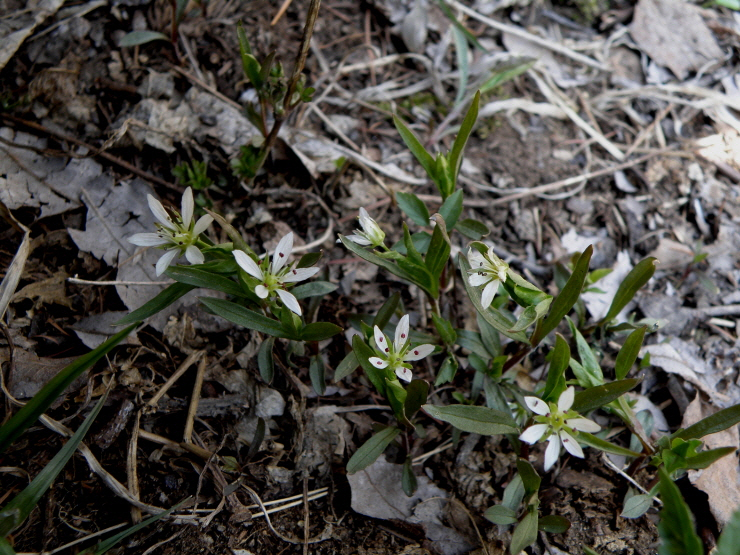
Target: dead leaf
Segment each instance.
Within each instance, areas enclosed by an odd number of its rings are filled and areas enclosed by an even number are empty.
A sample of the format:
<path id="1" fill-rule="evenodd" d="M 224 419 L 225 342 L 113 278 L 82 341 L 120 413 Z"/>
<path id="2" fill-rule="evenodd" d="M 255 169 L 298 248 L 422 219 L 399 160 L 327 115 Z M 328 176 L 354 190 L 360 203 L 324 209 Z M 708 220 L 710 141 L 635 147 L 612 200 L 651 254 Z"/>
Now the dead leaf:
<path id="1" fill-rule="evenodd" d="M 14 294 L 22 274 L 29 254 L 31 250 L 30 230 L 15 220 L 12 215 L 7 209 L 5 205 L 1 205 L 3 212 L 10 220 L 18 225 L 24 232 L 23 238 L 19 247 L 0 284 L 0 320 L 4 316 L 11 298 Z"/>
<path id="2" fill-rule="evenodd" d="M 66 295 L 65 282 L 68 276 L 65 271 L 58 271 L 52 276 L 46 279 L 26 285 L 13 296 L 13 301 L 24 299 L 31 299 L 36 301 L 36 306 L 54 303 L 71 308 L 72 304 L 71 299 Z"/>
<path id="3" fill-rule="evenodd" d="M 76 360 L 76 357 L 58 359 L 41 357 L 30 351 L 16 350 L 13 355 L 13 363 L 9 377 L 9 391 L 16 399 L 27 399 L 32 397 L 52 378 L 65 367 Z M 83 386 L 87 379 L 87 370 L 73 382 L 66 391 L 73 391 Z M 62 402 L 64 395 L 59 397 L 58 402 Z"/>
<path id="4" fill-rule="evenodd" d="M 1 29 L 11 31 L 0 38 L 0 70 L 5 66 L 28 36 L 32 34 L 36 27 L 46 19 L 56 13 L 63 4 L 65 0 L 29 0 L 24 10 L 18 10 L 14 13 L 5 14 L 8 19 Z"/>
<path id="5" fill-rule="evenodd" d="M 707 494 L 710 510 L 721 528 L 725 526 L 734 512 L 740 505 L 740 475 L 738 471 L 738 460 L 736 454 L 730 454 L 717 461 L 706 469 L 700 470 L 689 470 L 688 475 L 692 484 Z M 740 447 L 740 436 L 737 425 L 728 429 L 702 438 L 706 450 L 724 447 Z M 700 395 L 696 395 L 695 399 L 690 403 L 684 415 L 681 427 L 686 428 L 714 413 L 716 409 L 703 402 Z"/>
<path id="6" fill-rule="evenodd" d="M 689 72 L 698 70 L 709 62 L 722 60 L 723 54 L 713 35 L 701 17 L 699 8 L 682 0 L 640 0 L 635 8 L 633 20 L 630 29 L 632 36 L 642 51 L 649 55 L 657 64 L 667 67 L 680 79 L 685 79 Z"/>

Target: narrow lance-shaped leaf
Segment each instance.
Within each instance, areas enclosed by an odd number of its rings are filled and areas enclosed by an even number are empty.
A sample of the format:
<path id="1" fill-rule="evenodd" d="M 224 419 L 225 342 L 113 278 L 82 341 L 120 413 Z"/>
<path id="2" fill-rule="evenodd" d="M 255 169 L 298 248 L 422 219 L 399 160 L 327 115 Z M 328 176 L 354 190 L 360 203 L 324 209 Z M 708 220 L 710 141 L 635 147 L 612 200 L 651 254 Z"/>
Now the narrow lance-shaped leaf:
<path id="1" fill-rule="evenodd" d="M 370 348 L 360 336 L 355 335 L 352 340 L 352 345 L 358 361 L 373 385 L 382 396 L 386 397 L 386 384 L 385 380 L 386 374 L 385 370 L 376 368 L 370 363 L 369 358 L 376 356 L 375 352 Z"/>
<path id="2" fill-rule="evenodd" d="M 422 407 L 430 416 L 449 423 L 462 431 L 484 435 L 495 435 L 513 433 L 518 433 L 519 431 L 511 415 L 497 410 L 479 406 L 461 405 L 437 406 L 427 404 Z"/>
<path id="3" fill-rule="evenodd" d="M 510 553 L 513 555 L 519 555 L 523 549 L 535 542 L 537 538 L 538 528 L 538 516 L 536 508 L 528 511 L 520 523 L 516 527 L 513 532 L 510 547 Z"/>
<path id="4" fill-rule="evenodd" d="M 470 136 L 478 116 L 480 97 L 480 91 L 477 91 L 462 123 L 460 129 L 449 154 L 449 166 L 453 183 L 456 183 L 458 174 L 462 163 L 464 150 L 468 139 Z M 467 59 L 467 49 L 465 49 L 465 55 Z"/>
<path id="5" fill-rule="evenodd" d="M 448 229 L 452 229 L 457 222 L 462 212 L 463 206 L 463 190 L 458 190 L 450 194 L 439 209 L 439 214 L 443 217 Z"/>
<path id="6" fill-rule="evenodd" d="M 620 397 L 626 392 L 631 390 L 640 383 L 640 379 L 624 379 L 589 388 L 576 393 L 572 407 L 572 410 L 581 413 L 585 413 L 604 406 Z"/>
<path id="7" fill-rule="evenodd" d="M 570 358 L 570 347 L 561 334 L 556 334 L 555 344 L 550 362 L 550 366 L 548 370 L 546 383 L 542 398 L 546 401 L 557 401 L 560 395 L 566 388 L 564 373 L 569 364 Z"/>
<path id="8" fill-rule="evenodd" d="M 374 463 L 392 441 L 400 434 L 401 430 L 396 427 L 388 427 L 374 435 L 363 444 L 353 455 L 348 462 L 346 469 L 349 474 L 353 474 L 362 470 Z"/>
<path id="9" fill-rule="evenodd" d="M 586 432 L 578 432 L 577 441 L 598 449 L 604 452 L 629 457 L 639 457 L 641 454 L 631 450 L 614 444 Z"/>
<path id="10" fill-rule="evenodd" d="M 435 179 L 435 165 L 434 158 L 430 155 L 416 136 L 403 122 L 401 119 L 394 115 L 393 120 L 394 124 L 400 135 L 406 145 L 422 166 L 430 178 Z"/>
<path id="11" fill-rule="evenodd" d="M 518 523 L 517 513 L 513 510 L 503 505 L 494 505 L 486 510 L 483 515 L 486 519 L 498 525 L 504 526 Z"/>
<path id="12" fill-rule="evenodd" d="M 618 380 L 624 379 L 636 360 L 643 343 L 646 331 L 648 326 L 644 326 L 633 331 L 627 338 L 617 355 L 615 363 L 615 375 Z"/>
<path id="13" fill-rule="evenodd" d="M 672 438 L 680 438 L 686 440 L 696 438 L 701 438 L 707 435 L 722 431 L 740 423 L 740 404 L 719 411 L 705 418 L 683 430 L 680 430 L 672 435 Z"/>
<path id="14" fill-rule="evenodd" d="M 706 468 L 721 458 L 735 452 L 737 448 L 733 447 L 725 447 L 703 451 L 696 455 L 687 459 L 686 469 L 693 469 L 697 470 Z"/>
<path id="15" fill-rule="evenodd" d="M 437 224 L 433 230 L 432 237 L 424 263 L 435 281 L 438 282 L 445 267 L 448 262 L 451 248 L 449 238 L 446 231 L 445 222 L 439 214 L 435 214 L 434 218 Z"/>
<path id="16" fill-rule="evenodd" d="M 620 285 L 616 293 L 608 311 L 602 322 L 608 322 L 617 316 L 633 298 L 639 289 L 645 285 L 653 275 L 655 271 L 657 263 L 657 258 L 649 257 L 642 260 L 629 272 Z"/>
<path id="17" fill-rule="evenodd" d="M 548 315 L 543 319 L 539 321 L 531 340 L 532 347 L 538 345 L 542 339 L 554 330 L 571 309 L 578 299 L 580 295 L 587 276 L 591 257 L 593 252 L 593 247 L 591 244 L 579 257 L 575 265 L 573 272 L 565 285 L 558 295 L 552 302 Z"/>
<path id="18" fill-rule="evenodd" d="M 518 471 L 525 489 L 525 496 L 530 496 L 538 492 L 541 484 L 541 478 L 536 471 L 530 462 L 519 457 L 516 462 Z"/>
<path id="19" fill-rule="evenodd" d="M 740 510 L 735 511 L 730 520 L 725 526 L 719 539 L 717 545 L 717 549 L 714 555 L 737 555 L 738 547 L 740 544 Z"/>
<path id="20" fill-rule="evenodd" d="M 103 395 L 78 429 L 59 452 L 52 458 L 26 488 L 13 498 L 0 512 L 3 517 L 0 521 L 0 537 L 6 536 L 26 519 L 72 456 L 94 421 L 106 400 L 107 395 Z"/>
<path id="21" fill-rule="evenodd" d="M 257 91 L 261 90 L 263 83 L 260 74 L 260 65 L 253 55 L 245 32 L 240 21 L 237 26 L 237 32 L 243 69 L 245 75 Z"/>
<path id="22" fill-rule="evenodd" d="M 314 389 L 318 395 L 322 395 L 326 392 L 325 375 L 325 368 L 322 357 L 320 354 L 314 355 L 310 358 L 309 371 L 309 376 Z"/>
<path id="23" fill-rule="evenodd" d="M 633 519 L 638 518 L 645 514 L 650 508 L 653 502 L 652 496 L 645 494 L 638 494 L 631 497 L 625 501 L 621 516 L 624 518 L 628 518 Z"/>
<path id="24" fill-rule="evenodd" d="M 335 370 L 334 381 L 338 381 L 354 372 L 360 365 L 360 363 L 354 351 L 350 351 L 339 364 Z"/>
<path id="25" fill-rule="evenodd" d="M 396 292 L 388 298 L 378 311 L 373 320 L 373 325 L 377 326 L 381 329 L 384 329 L 397 309 L 400 299 L 400 293 Z"/>
<path id="26" fill-rule="evenodd" d="M 29 401 L 8 421 L 0 429 L 0 454 L 45 412 L 66 389 L 70 384 L 86 370 L 91 367 L 129 334 L 137 326 L 134 324 L 117 333 L 92 351 L 81 356 L 58 373 L 42 387 L 40 391 Z"/>
<path id="27" fill-rule="evenodd" d="M 335 284 L 327 281 L 315 281 L 299 285 L 289 291 L 299 300 L 306 298 L 324 296 L 333 292 L 339 287 Z"/>
<path id="28" fill-rule="evenodd" d="M 195 288 L 195 286 L 179 283 L 174 283 L 166 288 L 149 301 L 114 324 L 117 326 L 129 325 L 134 323 L 143 321 L 161 311 Z"/>
<path id="29" fill-rule="evenodd" d="M 572 334 L 576 340 L 576 344 L 581 364 L 585 373 L 579 375 L 577 372 L 576 376 L 581 386 L 585 388 L 595 387 L 604 383 L 603 373 L 593 351 L 573 322 L 568 317 L 568 321 Z"/>
<path id="30" fill-rule="evenodd" d="M 267 337 L 261 344 L 258 353 L 258 366 L 261 377 L 268 384 L 272 382 L 274 375 L 274 354 L 273 356 L 274 337 Z"/>
<path id="31" fill-rule="evenodd" d="M 474 219 L 467 218 L 457 222 L 453 228 L 457 230 L 467 238 L 477 241 L 488 235 L 490 231 L 486 225 Z"/>
<path id="32" fill-rule="evenodd" d="M 412 459 L 409 455 L 404 462 L 402 473 L 402 488 L 404 492 L 408 497 L 412 497 L 416 491 L 417 487 L 417 480 L 412 467 Z"/>
<path id="33" fill-rule="evenodd" d="M 127 34 L 120 40 L 118 45 L 120 48 L 136 46 L 159 40 L 169 41 L 169 37 L 161 32 L 142 30 L 140 31 L 133 31 Z"/>
<path id="34" fill-rule="evenodd" d="M 196 267 L 182 266 L 171 266 L 165 271 L 166 275 L 179 282 L 196 287 L 205 288 L 216 290 L 238 297 L 246 297 L 248 296 L 242 288 L 234 281 L 224 276 L 210 272 L 204 270 Z"/>
<path id="35" fill-rule="evenodd" d="M 286 331 L 280 323 L 268 317 L 229 301 L 215 298 L 206 297 L 199 300 L 215 314 L 220 316 L 229 321 L 246 328 L 255 330 L 272 336 L 293 339 L 299 339 L 293 333 Z"/>
<path id="36" fill-rule="evenodd" d="M 704 553 L 702 542 L 696 534 L 692 515 L 678 488 L 670 478 L 663 468 L 659 468 L 659 483 L 660 497 L 663 502 L 658 529 L 662 541 L 658 551 L 659 555 L 700 555 Z"/>
<path id="37" fill-rule="evenodd" d="M 342 332 L 343 328 L 332 323 L 326 322 L 315 322 L 305 325 L 301 331 L 300 338 L 304 341 L 322 341 Z"/>
<path id="38" fill-rule="evenodd" d="M 407 396 L 404 405 L 404 410 L 407 418 L 411 418 L 421 407 L 427 400 L 429 385 L 426 381 L 419 379 L 415 379 L 410 382 L 406 388 Z"/>
<path id="39" fill-rule="evenodd" d="M 570 528 L 571 524 L 567 518 L 559 515 L 548 515 L 539 519 L 538 525 L 538 529 L 551 534 L 561 534 L 566 532 Z"/>

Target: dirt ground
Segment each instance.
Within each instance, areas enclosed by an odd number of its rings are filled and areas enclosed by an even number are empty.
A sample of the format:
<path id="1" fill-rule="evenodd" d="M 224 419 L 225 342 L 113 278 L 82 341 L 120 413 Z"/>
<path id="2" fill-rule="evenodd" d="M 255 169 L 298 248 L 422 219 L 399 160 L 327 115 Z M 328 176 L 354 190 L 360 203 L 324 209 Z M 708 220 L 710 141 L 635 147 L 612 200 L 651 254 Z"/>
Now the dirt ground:
<path id="1" fill-rule="evenodd" d="M 197 204 L 223 213 L 261 253 L 289 230 L 324 250 L 322 277 L 340 286 L 313 308 L 317 317 L 348 329 L 360 314 L 373 314 L 392 293 L 400 291 L 405 308 L 426 322 L 420 296 L 392 276 L 354 258 L 334 242 L 337 232 L 351 233 L 359 206 L 367 208 L 396 242 L 403 217 L 389 193 L 412 190 L 437 207 L 436 192 L 401 142 L 389 114 L 396 112 L 436 149 L 448 149 L 453 137 L 447 119 L 458 91 L 457 62 L 448 18 L 433 2 L 323 2 L 305 72 L 316 102 L 295 112 L 264 172 L 247 188 L 232 174 L 230 162 L 250 137 L 227 109 L 240 113 L 248 87 L 242 71 L 235 23 L 241 20 L 258 59 L 275 50 L 289 71 L 301 37 L 308 1 L 294 0 L 273 25 L 279 6 L 275 2 L 210 0 L 203 10 L 193 3 L 180 26 L 177 47 L 164 40 L 122 49 L 118 42 L 132 29 L 170 32 L 171 3 L 161 0 L 112 0 L 108 2 L 71 2 L 44 18 L 0 71 L 0 270 L 6 271 L 30 228 L 30 254 L 4 320 L 0 346 L 7 418 L 16 399 L 28 399 L 49 377 L 110 333 L 110 324 L 158 292 L 146 275 L 130 270 L 135 251 L 123 243 L 148 191 L 177 207 L 184 187 L 171 170 L 183 161 L 204 160 L 214 184 L 197 195 Z M 715 408 L 738 402 L 738 298 L 740 222 L 737 99 L 734 79 L 740 33 L 729 10 L 703 10 L 700 17 L 724 57 L 722 63 L 688 69 L 654 62 L 639 34 L 638 1 L 597 1 L 491 2 L 486 16 L 565 47 L 568 52 L 534 44 L 453 9 L 470 32 L 493 54 L 538 58 L 536 68 L 489 90 L 463 166 L 464 216 L 487 223 L 488 237 L 529 280 L 554 293 L 553 265 L 593 242 L 592 269 L 658 256 L 662 266 L 630 309 L 634 316 L 661 322 L 650 344 L 670 343 L 689 362 L 689 371 L 656 362 L 643 370 L 638 402 L 661 414 L 669 429 L 678 429 L 692 399 Z M 267 386 L 257 370 L 257 337 L 208 313 L 193 297 L 174 312 L 148 322 L 69 390 L 48 415 L 74 429 L 113 380 L 110 396 L 86 442 L 104 470 L 97 473 L 83 456 L 75 455 L 12 541 L 17 552 L 46 553 L 91 534 L 148 516 L 110 486 L 114 479 L 144 504 L 168 508 L 186 499 L 177 519 L 156 522 L 124 541 L 118 553 L 275 555 L 284 553 L 400 555 L 506 552 L 511 533 L 483 519 L 483 511 L 497 503 L 516 469 L 514 451 L 506 439 L 465 434 L 453 446 L 448 428 L 430 418 L 421 419 L 426 433 L 413 447 L 417 472 L 449 499 L 434 516 L 438 535 L 426 524 L 365 516 L 354 509 L 345 464 L 377 422 L 388 423 L 391 414 L 374 408 L 384 403 L 359 371 L 336 383 L 329 378 L 324 397 L 312 390 L 307 353 L 295 352 Z M 629 483 L 590 449 L 585 460 L 572 458 L 542 479 L 540 515 L 565 515 L 572 524 L 566 534 L 541 534 L 531 554 L 581 554 L 584 544 L 605 555 L 657 553 L 657 508 L 634 520 L 619 517 Z M 58 434 L 39 423 L 0 456 L 0 499 L 3 504 L 47 464 L 64 442 Z M 708 546 L 721 528 L 715 489 L 680 481 Z M 199 363 L 206 368 L 191 441 L 219 461 L 180 444 Z M 0 0 L 2 35 L 29 23 L 26 1 Z M 474 372 L 463 365 L 451 385 L 431 391 L 434 400 L 449 404 L 452 390 L 470 391 Z M 349 349 L 344 334 L 321 344 L 326 366 L 333 371 Z M 450 316 L 457 328 L 472 329 L 476 316 L 460 292 Z M 408 12 L 424 5 L 425 34 L 419 48 L 410 45 Z M 471 47 L 471 82 L 491 69 L 480 50 Z M 183 375 L 153 407 L 149 401 L 185 362 Z M 290 506 L 264 517 L 259 503 L 287 498 Z M 252 449 L 258 415 L 269 423 L 265 441 Z M 517 379 L 524 386 L 543 361 L 534 358 Z M 527 100 L 527 109 L 494 107 L 498 101 Z M 613 342 L 595 345 L 608 361 L 617 353 Z M 736 483 L 735 463 L 716 481 Z M 433 381 L 434 368 L 418 365 L 417 376 Z M 541 470 L 543 452 L 535 447 L 531 459 Z M 646 486 L 654 477 L 646 470 L 635 478 Z M 605 68 L 590 67 L 574 54 L 587 57 Z M 73 553 L 98 541 L 89 540 L 64 552 Z"/>

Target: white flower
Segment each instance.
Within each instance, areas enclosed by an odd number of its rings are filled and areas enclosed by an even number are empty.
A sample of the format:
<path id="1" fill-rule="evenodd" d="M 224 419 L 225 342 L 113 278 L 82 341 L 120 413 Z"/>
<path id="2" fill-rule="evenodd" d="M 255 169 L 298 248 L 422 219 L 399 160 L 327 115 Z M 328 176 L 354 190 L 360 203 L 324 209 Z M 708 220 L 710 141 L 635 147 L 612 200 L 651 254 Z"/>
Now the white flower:
<path id="1" fill-rule="evenodd" d="M 396 327 L 394 340 L 392 344 L 378 326 L 374 326 L 374 336 L 377 347 L 376 352 L 380 356 L 368 358 L 369 362 L 378 368 L 389 368 L 394 371 L 399 378 L 409 382 L 412 378 L 411 365 L 405 363 L 422 359 L 434 352 L 435 346 L 430 344 L 424 344 L 411 348 L 409 338 L 409 315 L 403 315 Z"/>
<path id="2" fill-rule="evenodd" d="M 377 247 L 383 244 L 385 238 L 385 234 L 374 219 L 372 219 L 364 208 L 360 206 L 358 219 L 362 230 L 355 230 L 355 234 L 347 236 L 347 239 L 356 243 L 362 246 L 370 246 Z"/>
<path id="3" fill-rule="evenodd" d="M 489 247 L 488 252 L 484 255 L 474 249 L 470 248 L 467 257 L 471 268 L 469 271 L 469 282 L 471 286 L 485 286 L 481 295 L 481 303 L 484 309 L 488 308 L 493 300 L 500 284 L 505 282 L 509 266 L 494 253 L 493 247 Z"/>
<path id="4" fill-rule="evenodd" d="M 147 195 L 148 202 L 150 209 L 157 220 L 155 224 L 158 230 L 156 233 L 139 233 L 128 238 L 129 242 L 137 246 L 158 247 L 164 248 L 166 252 L 161 256 L 156 265 L 156 275 L 159 276 L 166 270 L 176 257 L 184 255 L 190 264 L 203 264 L 204 256 L 196 244 L 200 236 L 208 227 L 214 219 L 209 215 L 202 216 L 197 222 L 193 222 L 194 203 L 192 190 L 189 186 L 185 191 L 182 198 L 182 210 L 181 215 L 171 209 L 171 214 L 164 208 L 162 204 L 151 195 Z"/>
<path id="5" fill-rule="evenodd" d="M 600 426 L 591 420 L 582 417 L 570 409 L 574 401 L 575 389 L 571 386 L 560 395 L 557 405 L 553 403 L 548 404 L 540 398 L 529 396 L 524 398 L 528 408 L 538 415 L 534 418 L 537 423 L 529 427 L 519 436 L 520 440 L 530 444 L 546 439 L 548 443 L 545 453 L 545 464 L 543 469 L 547 472 L 555 463 L 559 457 L 561 443 L 570 454 L 580 458 L 584 458 L 583 451 L 573 436 L 579 431 L 592 433 L 600 431 Z"/>
<path id="6" fill-rule="evenodd" d="M 272 256 L 272 261 L 270 264 L 266 256 L 261 268 L 249 255 L 239 250 L 232 252 L 239 266 L 251 276 L 261 281 L 255 288 L 255 294 L 263 300 L 275 292 L 285 306 L 298 315 L 302 314 L 301 308 L 295 296 L 285 289 L 286 284 L 302 281 L 311 277 L 319 271 L 318 267 L 306 268 L 293 268 L 286 265 L 293 248 L 293 233 L 290 233 L 280 240 Z"/>

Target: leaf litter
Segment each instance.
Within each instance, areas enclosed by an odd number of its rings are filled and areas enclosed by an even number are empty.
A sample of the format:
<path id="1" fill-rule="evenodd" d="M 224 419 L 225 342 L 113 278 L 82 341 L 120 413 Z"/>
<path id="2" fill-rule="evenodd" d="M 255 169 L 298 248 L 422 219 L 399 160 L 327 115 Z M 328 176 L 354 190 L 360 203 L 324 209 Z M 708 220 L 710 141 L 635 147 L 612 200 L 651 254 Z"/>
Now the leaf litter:
<path id="1" fill-rule="evenodd" d="M 600 21 L 585 33 L 567 9 L 555 21 L 526 2 L 465 5 L 449 2 L 464 23 L 477 25 L 479 40 L 494 54 L 538 57 L 536 68 L 517 80 L 509 102 L 492 97 L 470 154 L 477 171 L 469 173 L 467 210 L 495 228 L 493 240 L 535 271 L 573 251 L 565 232 L 577 228 L 579 239 L 603 241 L 598 268 L 615 266 L 614 277 L 597 283 L 609 299 L 627 266 L 651 251 L 664 263 L 635 308 L 645 316 L 673 320 L 642 351 L 651 355 L 653 388 L 642 391 L 652 406 L 662 408 L 671 427 L 685 426 L 709 411 L 738 401 L 738 267 L 737 130 L 737 86 L 716 63 L 736 45 L 737 23 L 685 2 L 641 0 L 631 10 L 632 23 L 617 10 L 600 14 Z M 111 318 L 150 299 L 163 285 L 152 285 L 156 251 L 137 252 L 124 238 L 147 228 L 152 220 L 144 201 L 152 186 L 89 158 L 54 156 L 51 149 L 68 146 L 4 120 L 0 161 L 0 201 L 39 233 L 38 221 L 68 230 L 80 257 L 87 256 L 88 281 L 115 281 L 115 295 L 101 293 L 101 287 L 60 281 L 72 260 L 54 261 L 42 245 L 26 256 L 49 267 L 47 273 L 24 273 L 12 287 L 9 317 L 23 354 L 36 368 L 59 357 L 46 342 L 57 320 L 91 346 L 109 330 Z M 461 83 L 453 54 L 452 25 L 436 7 L 422 2 L 375 2 L 371 8 L 401 25 L 392 30 L 418 58 L 413 70 L 400 58 L 381 66 L 370 49 L 352 51 L 351 66 L 331 40 L 350 41 L 345 27 L 363 29 L 360 11 L 339 7 L 344 19 L 326 11 L 327 33 L 314 50 L 320 100 L 298 126 L 285 128 L 283 137 L 313 179 L 324 179 L 349 160 L 351 169 L 335 179 L 337 212 L 384 201 L 388 190 L 425 183 L 394 135 L 368 140 L 369 129 L 384 128 L 382 110 L 367 110 L 367 102 L 408 102 L 420 121 L 434 116 L 437 107 L 425 105 L 425 93 L 449 101 Z M 199 439 L 214 453 L 231 430 L 249 447 L 255 436 L 257 414 L 270 420 L 269 435 L 248 467 L 270 496 L 301 492 L 302 480 L 325 480 L 345 464 L 352 445 L 368 436 L 362 418 L 319 403 L 300 411 L 303 388 L 281 384 L 281 390 L 259 386 L 260 400 L 238 402 L 256 362 L 245 352 L 250 339 L 221 328 L 196 308 L 194 295 L 140 332 L 125 363 L 141 369 L 148 388 L 169 370 L 166 353 L 185 354 L 203 346 L 193 328 L 197 325 L 228 372 L 205 382 L 203 405 L 222 396 L 236 417 L 206 421 Z M 93 25 L 80 36 L 110 53 L 111 65 L 103 66 L 81 56 L 82 62 L 99 72 L 98 89 L 79 87 L 77 95 L 100 95 L 104 120 L 86 119 L 86 139 L 170 179 L 166 166 L 182 160 L 185 153 L 204 152 L 221 168 L 255 132 L 238 105 L 235 80 L 219 68 L 236 60 L 220 41 L 206 41 L 213 60 L 188 56 L 186 75 L 159 63 L 144 73 L 137 67 L 165 57 L 159 49 L 121 50 L 101 38 L 103 22 L 98 11 L 82 17 Z M 453 531 L 440 500 L 455 492 L 473 514 L 479 514 L 499 496 L 508 478 L 494 460 L 503 454 L 496 444 L 486 456 L 472 440 L 466 469 L 454 472 L 443 452 L 431 456 L 418 480 L 425 495 L 411 502 L 400 490 L 400 466 L 381 459 L 359 475 L 334 478 L 338 496 L 349 485 L 352 501 L 333 506 L 316 501 L 309 510 L 331 515 L 337 505 L 374 518 L 421 524 L 424 532 L 405 531 L 420 542 L 431 540 L 438 553 L 457 553 L 477 544 L 496 549 L 498 537 L 494 527 L 485 528 L 483 539 Z M 645 547 L 655 535 L 647 522 L 611 529 L 619 507 L 600 507 L 604 494 L 622 485 L 619 479 L 584 465 L 562 473 L 548 508 L 560 507 L 576 524 L 550 551 L 577 553 L 583 541 L 614 554 Z M 331 278 L 361 292 L 351 309 L 374 313 L 378 299 L 394 282 L 356 263 L 331 264 Z M 723 523 L 733 502 L 721 503 L 711 485 L 738 481 L 731 457 L 691 478 L 700 488 L 707 488 L 714 517 Z M 311 209 L 279 193 L 280 182 L 262 201 L 278 223 L 299 230 L 310 220 Z M 384 553 L 403 552 L 413 544 L 351 515 L 356 528 L 338 544 L 351 545 L 366 536 Z M 15 72 L 28 83 L 36 76 L 24 73 L 23 56 L 61 67 L 64 54 L 18 44 L 2 77 Z M 154 464 L 146 468 L 164 484 L 190 481 L 194 478 L 168 459 L 164 448 L 156 453 L 147 446 Z M 681 424 L 671 410 L 679 401 L 661 391 L 666 374 L 678 376 L 679 388 L 695 399 Z M 269 539 L 238 545 L 209 529 L 209 544 L 267 554 L 281 549 Z M 333 394 L 336 406 L 369 400 L 365 385 L 353 378 Z M 294 427 L 302 432 L 300 473 L 286 462 Z M 248 211 L 252 198 L 236 191 L 220 199 L 238 211 Z M 154 6 L 132 7 L 124 3 L 116 8 L 128 17 L 159 16 Z M 617 171 L 613 162 L 641 153 L 652 158 Z M 173 493 L 142 476 L 150 495 L 164 498 Z M 160 420 L 188 396 L 175 388 Z M 49 40 L 68 40 L 70 29 L 49 27 Z M 55 106 L 39 111 L 35 112 L 46 126 L 54 123 Z M 137 85 L 111 95 L 107 87 L 126 79 Z M 608 87 L 598 70 L 618 62 Z M 320 111 L 342 132 L 329 138 Z M 606 310 L 595 292 L 587 308 L 594 313 Z M 654 40 L 681 41 L 677 48 L 655 48 Z M 6 231 L 22 254 L 29 241 Z M 225 38 L 234 28 L 206 21 Z M 551 190 L 532 192 L 520 187 L 553 183 Z M 188 78 L 189 72 L 209 77 L 206 87 Z M 337 314 L 347 310 L 347 298 L 332 301 Z M 483 55 L 469 45 L 465 55 L 478 63 Z M 736 446 L 737 430 L 717 441 Z M 602 176 L 558 183 L 596 170 Z M 67 128 L 78 132 L 80 123 L 67 113 Z M 372 488 L 357 479 L 373 469 Z M 265 25 L 264 45 L 279 36 Z M 628 62 L 631 54 L 644 55 L 645 64 Z M 272 17 L 251 13 L 255 26 Z M 300 362 L 287 371 L 304 378 Z M 172 425 L 161 425 L 163 434 L 178 434 Z M 294 411 L 277 410 L 287 397 Z M 341 80 L 331 76 L 329 61 L 337 67 Z M 132 382 L 121 394 L 137 395 Z M 510 17 L 503 17 L 503 5 L 512 5 Z M 425 19 L 408 16 L 426 8 Z M 650 306 L 671 307 L 658 315 Z M 400 495 L 390 506 L 382 500 Z M 98 154 L 79 149 L 74 155 Z"/>

